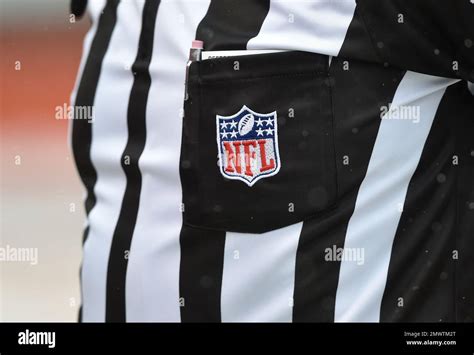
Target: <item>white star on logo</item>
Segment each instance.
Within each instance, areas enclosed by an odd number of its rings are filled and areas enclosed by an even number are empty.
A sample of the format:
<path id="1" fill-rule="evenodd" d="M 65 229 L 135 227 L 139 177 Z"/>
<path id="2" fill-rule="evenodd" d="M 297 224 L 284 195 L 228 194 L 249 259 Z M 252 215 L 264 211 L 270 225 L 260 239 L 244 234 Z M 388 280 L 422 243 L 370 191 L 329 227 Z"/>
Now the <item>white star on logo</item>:
<path id="1" fill-rule="evenodd" d="M 259 128 L 257 131 L 256 129 L 257 135 L 258 136 L 262 135 L 263 137 L 263 132 L 265 131 Z"/>
<path id="2" fill-rule="evenodd" d="M 223 132 L 222 134 L 221 132 L 222 138 L 227 138 L 227 135 L 230 133 L 228 132 Z"/>
<path id="3" fill-rule="evenodd" d="M 267 119 L 269 120 L 266 120 L 266 125 L 269 126 L 273 126 L 273 121 L 271 119 Z"/>
<path id="4" fill-rule="evenodd" d="M 230 121 L 230 128 L 232 129 L 237 127 L 237 122 L 236 121 L 232 121 L 231 123 Z"/>
<path id="5" fill-rule="evenodd" d="M 273 131 L 271 128 L 269 128 L 265 130 L 267 133 L 267 135 L 272 135 Z"/>
<path id="6" fill-rule="evenodd" d="M 256 122 L 257 127 L 262 126 L 264 121 L 262 120 L 260 119 L 262 118 L 258 118 L 258 120 Z"/>
<path id="7" fill-rule="evenodd" d="M 224 129 L 224 131 L 227 127 L 227 122 L 223 122 L 222 124 L 221 122 L 221 129 Z"/>
<path id="8" fill-rule="evenodd" d="M 231 137 L 232 138 L 236 138 L 237 136 L 237 131 L 232 131 L 231 133 L 230 131 Z"/>

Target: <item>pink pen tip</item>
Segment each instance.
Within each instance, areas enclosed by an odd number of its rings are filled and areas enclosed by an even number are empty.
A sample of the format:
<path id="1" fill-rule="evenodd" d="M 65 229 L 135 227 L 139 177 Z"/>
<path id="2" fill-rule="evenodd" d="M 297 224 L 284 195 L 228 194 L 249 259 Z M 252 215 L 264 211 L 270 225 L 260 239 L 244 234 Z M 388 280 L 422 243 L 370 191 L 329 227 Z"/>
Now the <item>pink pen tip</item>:
<path id="1" fill-rule="evenodd" d="M 203 41 L 197 40 L 193 40 L 192 43 L 192 48 L 201 49 L 203 49 Z"/>

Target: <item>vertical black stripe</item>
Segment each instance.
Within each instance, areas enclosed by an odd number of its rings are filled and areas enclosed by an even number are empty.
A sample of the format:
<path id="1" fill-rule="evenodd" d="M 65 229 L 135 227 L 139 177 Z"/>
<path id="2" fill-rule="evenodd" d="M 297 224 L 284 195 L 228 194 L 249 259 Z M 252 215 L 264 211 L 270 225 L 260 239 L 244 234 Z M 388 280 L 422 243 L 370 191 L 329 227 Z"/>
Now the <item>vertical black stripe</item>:
<path id="1" fill-rule="evenodd" d="M 183 226 L 180 236 L 181 255 L 180 274 L 181 317 L 182 322 L 221 322 L 221 312 L 220 303 L 223 269 L 224 252 L 225 242 L 225 232 L 200 230 L 191 227 Z"/>
<path id="2" fill-rule="evenodd" d="M 333 90 L 334 127 L 336 164 L 338 175 L 338 187 L 339 203 L 336 209 L 311 220 L 304 222 L 297 251 L 295 279 L 293 322 L 334 322 L 335 302 L 340 266 L 340 261 L 330 261 L 325 258 L 327 248 L 343 248 L 348 222 L 354 210 L 359 187 L 366 174 L 371 154 L 380 123 L 380 107 L 388 105 L 391 101 L 404 72 L 400 70 L 356 61 L 349 61 L 339 58 L 333 58 L 330 71 Z"/>
<path id="3" fill-rule="evenodd" d="M 457 77 L 474 82 L 474 57 L 471 45 L 465 45 L 466 35 L 474 33 L 474 8 L 471 2 L 466 0 L 446 2 L 441 1 L 425 0 L 414 1 L 410 0 L 394 0 L 388 1 L 366 0 L 357 0 L 357 7 L 370 34 L 377 50 L 384 61 L 398 67 L 413 71 L 441 77 Z M 456 70 L 452 67 L 455 60 L 457 64 Z"/>
<path id="4" fill-rule="evenodd" d="M 138 163 L 145 146 L 146 136 L 146 109 L 151 80 L 149 70 L 153 49 L 155 23 L 158 11 L 159 1 L 147 0 L 144 6 L 142 16 L 142 24 L 137 55 L 131 69 L 134 75 L 134 79 L 129 102 L 127 118 L 129 136 L 121 161 L 122 167 L 126 176 L 127 182 L 120 213 L 113 237 L 109 258 L 107 279 L 106 302 L 106 322 L 126 322 L 126 310 L 125 289 L 128 260 L 125 254 L 129 251 L 137 218 L 141 190 L 142 178 Z"/>
<path id="5" fill-rule="evenodd" d="M 93 107 L 97 87 L 100 75 L 103 59 L 107 50 L 116 23 L 118 0 L 109 0 L 106 4 L 98 23 L 96 32 L 89 51 L 88 57 L 84 66 L 74 105 L 76 106 Z M 72 129 L 72 146 L 75 162 L 81 179 L 86 189 L 87 197 L 85 202 L 85 206 L 87 217 L 97 201 L 94 192 L 94 187 L 97 181 L 97 173 L 91 161 L 92 123 L 88 120 L 80 119 L 74 119 Z M 84 232 L 83 237 L 83 244 L 87 240 L 89 228 L 87 227 Z M 82 307 L 79 312 L 79 321 L 82 321 Z"/>
<path id="6" fill-rule="evenodd" d="M 270 5 L 270 0 L 212 0 L 207 13 L 199 25 L 196 34 L 196 39 L 204 41 L 204 48 L 207 50 L 242 50 L 246 49 L 247 44 L 250 39 L 256 36 L 259 32 L 264 20 L 268 13 Z"/>
<path id="7" fill-rule="evenodd" d="M 381 322 L 424 322 L 455 321 L 455 265 L 457 261 L 453 257 L 453 252 L 456 248 L 456 240 L 458 236 L 456 216 L 456 180 L 458 166 L 452 164 L 456 146 L 456 128 L 465 112 L 460 89 L 465 89 L 465 83 L 459 83 L 448 88 L 437 110 L 431 130 L 426 142 L 418 165 L 409 185 L 403 212 L 398 226 L 393 245 L 385 290 L 381 307 Z"/>
<path id="8" fill-rule="evenodd" d="M 206 231 L 183 226 L 181 230 L 180 239 L 181 260 L 180 265 L 180 295 L 182 303 L 181 312 L 181 321 L 186 322 L 197 322 L 201 321 L 216 322 L 221 322 L 221 311 L 220 304 L 225 242 L 225 232 Z M 208 10 L 198 27 L 195 39 L 203 40 L 205 50 L 220 50 L 245 49 L 249 40 L 257 35 L 269 10 L 270 0 L 255 1 L 251 0 L 212 0 Z"/>

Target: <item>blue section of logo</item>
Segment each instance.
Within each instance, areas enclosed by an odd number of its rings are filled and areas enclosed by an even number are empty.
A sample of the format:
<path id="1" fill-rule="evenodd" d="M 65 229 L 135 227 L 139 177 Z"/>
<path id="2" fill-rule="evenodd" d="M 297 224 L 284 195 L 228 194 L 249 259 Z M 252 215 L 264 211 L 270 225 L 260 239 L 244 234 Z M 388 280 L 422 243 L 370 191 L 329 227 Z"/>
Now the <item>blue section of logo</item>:
<path id="1" fill-rule="evenodd" d="M 219 116 L 219 129 L 220 139 L 227 141 L 249 140 L 253 139 L 255 140 L 267 138 L 273 138 L 275 133 L 276 114 L 264 115 L 254 113 L 247 109 L 245 109 L 236 116 L 231 118 Z"/>

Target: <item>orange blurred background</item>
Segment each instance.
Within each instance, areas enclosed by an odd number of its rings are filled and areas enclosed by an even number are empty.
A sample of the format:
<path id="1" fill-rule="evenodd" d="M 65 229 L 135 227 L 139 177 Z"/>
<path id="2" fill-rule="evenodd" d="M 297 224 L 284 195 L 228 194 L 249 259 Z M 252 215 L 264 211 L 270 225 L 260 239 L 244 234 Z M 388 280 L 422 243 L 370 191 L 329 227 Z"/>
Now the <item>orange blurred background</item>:
<path id="1" fill-rule="evenodd" d="M 79 304 L 79 267 L 80 263 L 82 230 L 84 219 L 82 200 L 83 191 L 73 163 L 67 140 L 69 121 L 55 119 L 56 107 L 69 103 L 69 97 L 74 84 L 82 50 L 82 40 L 89 26 L 87 16 L 75 22 L 69 13 L 69 0 L 44 0 L 40 2 L 29 0 L 0 0 L 1 49 L 0 84 L 0 152 L 1 156 L 0 177 L 0 248 L 37 248 L 38 263 L 0 260 L 0 321 L 75 321 Z"/>

